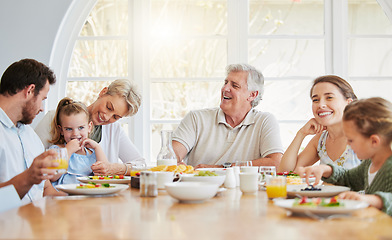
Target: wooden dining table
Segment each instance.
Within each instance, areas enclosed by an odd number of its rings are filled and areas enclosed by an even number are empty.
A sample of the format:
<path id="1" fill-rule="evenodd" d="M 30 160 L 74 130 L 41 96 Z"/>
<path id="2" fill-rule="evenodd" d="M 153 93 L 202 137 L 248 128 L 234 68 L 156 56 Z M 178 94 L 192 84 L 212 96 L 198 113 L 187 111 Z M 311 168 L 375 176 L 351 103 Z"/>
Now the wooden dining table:
<path id="1" fill-rule="evenodd" d="M 260 190 L 255 194 L 245 195 L 237 188 L 223 191 L 213 198 L 200 203 L 181 203 L 173 198 L 164 190 L 159 192 L 157 197 L 140 197 L 139 189 L 129 188 L 115 195 L 105 196 L 84 196 L 46 197 L 36 202 L 0 213 L 0 239 L 83 239 L 87 240 L 106 239 L 230 239 L 236 240 L 245 239 L 313 239 L 361 239 L 365 240 L 376 239 L 384 240 L 392 239 L 392 217 L 372 207 L 356 210 L 350 215 L 339 218 L 323 219 L 292 215 L 284 209 L 276 206 L 267 197 L 265 191 Z"/>

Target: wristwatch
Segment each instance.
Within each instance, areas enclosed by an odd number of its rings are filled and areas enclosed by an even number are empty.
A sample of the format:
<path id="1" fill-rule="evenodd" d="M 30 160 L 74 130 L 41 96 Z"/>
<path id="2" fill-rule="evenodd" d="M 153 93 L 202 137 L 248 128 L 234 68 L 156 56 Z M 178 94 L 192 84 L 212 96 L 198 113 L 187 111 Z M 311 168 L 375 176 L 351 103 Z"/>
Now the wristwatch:
<path id="1" fill-rule="evenodd" d="M 223 167 L 226 168 L 228 168 L 232 166 L 232 163 L 230 162 L 225 162 L 224 164 L 223 162 Z"/>

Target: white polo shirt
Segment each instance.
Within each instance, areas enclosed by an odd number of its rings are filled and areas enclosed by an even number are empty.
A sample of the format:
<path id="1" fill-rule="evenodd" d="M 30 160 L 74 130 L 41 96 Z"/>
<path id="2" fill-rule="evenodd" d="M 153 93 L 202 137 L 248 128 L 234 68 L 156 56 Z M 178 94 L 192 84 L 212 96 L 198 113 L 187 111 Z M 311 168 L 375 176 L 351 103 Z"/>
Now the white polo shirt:
<path id="1" fill-rule="evenodd" d="M 0 182 L 5 182 L 26 170 L 32 163 L 35 157 L 45 151 L 44 147 L 40 139 L 34 131 L 29 125 L 19 124 L 16 127 L 4 111 L 0 107 Z M 22 200 L 22 204 L 26 204 L 32 201 L 39 199 L 43 197 L 44 181 L 43 181 L 38 185 L 34 185 Z"/>
<path id="2" fill-rule="evenodd" d="M 190 165 L 195 166 L 199 164 L 203 164 L 218 165 L 227 162 L 234 162 L 237 160 L 248 161 L 264 157 L 273 153 L 283 153 L 278 122 L 272 114 L 265 112 L 261 112 L 255 109 L 251 109 L 245 118 L 239 125 L 234 128 L 227 123 L 223 112 L 220 108 L 210 108 L 189 112 L 184 118 L 173 134 L 173 140 L 177 141 L 184 145 L 188 152 L 185 162 Z"/>

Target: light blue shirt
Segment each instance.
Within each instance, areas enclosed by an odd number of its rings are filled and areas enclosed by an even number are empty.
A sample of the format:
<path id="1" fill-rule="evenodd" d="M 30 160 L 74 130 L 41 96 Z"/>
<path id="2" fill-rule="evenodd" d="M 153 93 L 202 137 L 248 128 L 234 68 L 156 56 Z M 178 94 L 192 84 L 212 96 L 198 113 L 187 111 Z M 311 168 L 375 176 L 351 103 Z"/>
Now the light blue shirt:
<path id="1" fill-rule="evenodd" d="M 18 123 L 16 127 L 4 111 L 0 107 L 0 182 L 5 182 L 26 170 L 32 163 L 35 157 L 45 151 L 44 147 L 40 139 L 33 129 L 28 125 Z M 42 198 L 44 186 L 44 180 L 41 183 L 32 187 L 22 200 L 22 204 L 26 204 L 32 201 Z"/>

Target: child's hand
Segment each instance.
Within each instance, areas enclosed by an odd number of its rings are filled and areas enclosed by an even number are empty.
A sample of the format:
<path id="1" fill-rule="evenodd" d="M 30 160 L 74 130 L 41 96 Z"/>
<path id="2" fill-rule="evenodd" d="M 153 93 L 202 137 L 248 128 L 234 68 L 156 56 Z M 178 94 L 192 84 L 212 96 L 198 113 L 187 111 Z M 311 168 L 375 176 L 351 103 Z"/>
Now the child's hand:
<path id="1" fill-rule="evenodd" d="M 81 142 L 81 146 L 84 147 L 95 149 L 100 147 L 98 143 L 91 139 L 87 138 L 85 139 Z"/>
<path id="2" fill-rule="evenodd" d="M 364 201 L 363 197 L 366 195 L 362 194 L 357 193 L 359 192 L 348 191 L 349 192 L 344 192 L 339 194 L 338 197 L 342 199 L 356 200 L 360 201 Z"/>
<path id="3" fill-rule="evenodd" d="M 301 177 L 306 178 L 306 183 L 309 184 L 309 177 L 315 177 L 315 180 L 314 185 L 317 185 L 323 176 L 327 178 L 328 177 L 332 174 L 332 169 L 330 166 L 326 165 L 318 165 L 320 166 L 301 167 L 298 168 L 297 172 Z"/>
<path id="4" fill-rule="evenodd" d="M 378 195 L 370 194 L 361 194 L 357 192 L 349 191 L 348 192 L 344 192 L 339 194 L 338 197 L 342 199 L 345 199 L 354 200 L 366 202 L 370 205 L 381 210 L 384 206 L 384 204 L 382 200 Z"/>
<path id="5" fill-rule="evenodd" d="M 70 141 L 69 141 L 66 146 L 66 148 L 68 152 L 69 157 L 74 153 L 80 150 L 81 148 L 80 143 L 78 139 L 74 139 Z"/>

